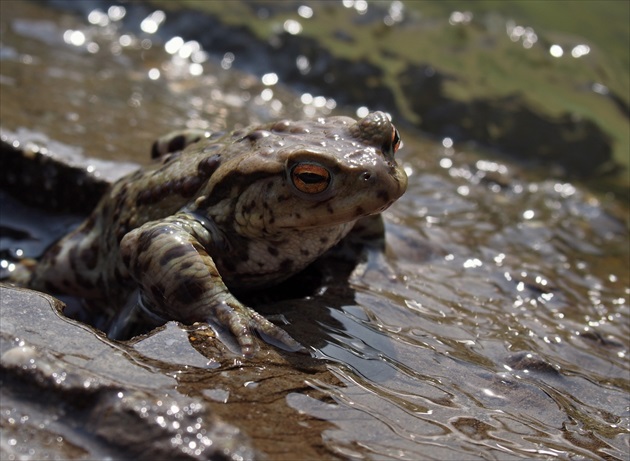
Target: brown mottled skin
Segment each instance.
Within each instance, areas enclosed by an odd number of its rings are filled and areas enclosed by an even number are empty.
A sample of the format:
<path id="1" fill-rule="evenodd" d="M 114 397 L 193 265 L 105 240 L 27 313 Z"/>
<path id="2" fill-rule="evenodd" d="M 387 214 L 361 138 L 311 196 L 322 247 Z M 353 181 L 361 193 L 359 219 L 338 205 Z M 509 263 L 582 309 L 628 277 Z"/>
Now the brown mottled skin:
<path id="1" fill-rule="evenodd" d="M 121 309 L 135 289 L 140 288 L 139 304 L 160 317 L 184 322 L 211 321 L 228 328 L 238 341 L 245 356 L 254 352 L 253 329 L 294 349 L 301 347 L 288 334 L 236 299 L 229 290 L 244 290 L 276 284 L 301 270 L 341 240 L 361 218 L 377 214 L 389 207 L 406 189 L 407 177 L 393 157 L 401 139 L 385 113 L 375 112 L 358 121 L 345 117 L 333 117 L 311 121 L 285 121 L 250 127 L 213 139 L 208 137 L 179 134 L 158 141 L 154 147 L 154 157 L 159 157 L 159 163 L 123 178 L 114 184 L 88 219 L 77 229 L 52 246 L 35 269 L 30 286 L 44 291 L 105 300 Z"/>

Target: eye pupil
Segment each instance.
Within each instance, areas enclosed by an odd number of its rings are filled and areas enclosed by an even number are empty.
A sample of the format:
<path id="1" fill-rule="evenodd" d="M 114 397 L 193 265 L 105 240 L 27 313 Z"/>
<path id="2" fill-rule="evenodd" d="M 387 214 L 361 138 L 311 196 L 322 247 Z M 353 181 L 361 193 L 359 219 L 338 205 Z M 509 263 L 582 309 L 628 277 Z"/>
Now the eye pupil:
<path id="1" fill-rule="evenodd" d="M 296 176 L 298 176 L 300 181 L 304 182 L 306 184 L 316 184 L 326 180 L 327 179 L 318 174 L 310 172 L 305 172 L 307 173 L 300 173 Z"/>
<path id="2" fill-rule="evenodd" d="M 294 187 L 300 192 L 308 194 L 317 194 L 326 190 L 331 182 L 331 176 L 329 171 L 321 165 L 310 163 L 301 163 L 294 166 L 291 170 L 291 180 Z"/>

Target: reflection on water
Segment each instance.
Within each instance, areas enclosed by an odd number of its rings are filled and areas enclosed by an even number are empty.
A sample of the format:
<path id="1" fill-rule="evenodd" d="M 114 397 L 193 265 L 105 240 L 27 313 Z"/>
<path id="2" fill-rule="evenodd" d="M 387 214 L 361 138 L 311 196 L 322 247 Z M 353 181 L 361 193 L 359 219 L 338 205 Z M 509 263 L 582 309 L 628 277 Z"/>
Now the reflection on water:
<path id="1" fill-rule="evenodd" d="M 598 200 L 571 184 L 520 180 L 510 177 L 488 179 L 469 154 L 449 150 L 446 163 L 442 146 L 427 145 L 406 136 L 406 159 L 416 174 L 411 177 L 409 191 L 392 211 L 393 219 L 418 231 L 417 241 L 444 254 L 424 262 L 406 259 L 406 251 L 396 255 L 397 281 L 377 287 L 357 285 L 357 303 L 364 308 L 364 327 L 391 339 L 396 351 L 366 358 L 380 360 L 390 368 L 389 374 L 372 365 L 385 382 L 366 374 L 360 349 L 343 355 L 345 366 L 333 367 L 349 388 L 331 390 L 340 406 L 336 410 L 347 424 L 332 438 L 342 447 L 353 439 L 377 453 L 394 453 L 402 459 L 428 458 L 424 443 L 432 446 L 430 459 L 451 458 L 475 456 L 483 444 L 490 458 L 505 459 L 513 456 L 580 454 L 588 458 L 596 455 L 610 459 L 623 459 L 628 447 L 628 324 L 628 235 L 624 223 L 607 214 Z M 431 150 L 435 160 L 422 163 L 417 154 Z M 351 424 L 368 418 L 373 432 Z M 351 334 L 343 343 L 353 344 L 358 340 Z M 433 164 L 448 166 L 442 175 Z"/>
<path id="2" fill-rule="evenodd" d="M 330 389 L 339 404 L 334 413 L 345 423 L 331 438 L 342 448 L 353 439 L 379 453 L 395 453 L 402 459 L 427 459 L 425 444 L 432 445 L 431 459 L 464 457 L 475 455 L 483 445 L 495 459 L 506 459 L 506 455 L 555 454 L 609 455 L 623 459 L 628 437 L 627 288 L 628 272 L 622 260 L 615 262 L 617 252 L 627 255 L 627 237 L 623 227 L 575 191 L 576 198 L 559 197 L 566 188 L 544 183 L 516 183 L 501 193 L 489 192 L 488 184 L 470 185 L 465 200 L 457 191 L 461 184 L 424 176 L 393 211 L 399 219 L 408 220 L 420 200 L 424 203 L 422 232 L 417 238 L 443 249 L 446 256 L 418 264 L 399 255 L 397 266 L 399 281 L 379 287 L 381 294 L 362 286 L 355 300 L 367 313 L 359 320 L 371 334 L 360 336 L 358 328 L 345 328 L 348 338 L 337 337 L 340 345 L 321 349 L 345 364 L 332 367 L 348 385 L 348 389 Z M 364 353 L 363 339 L 377 345 L 375 333 L 391 339 L 396 350 L 382 349 L 382 354 Z M 319 415 L 331 415 L 331 409 L 303 402 Z M 613 258 L 612 263 L 603 269 L 598 258 Z M 522 210 L 534 210 L 541 221 L 531 222 L 534 218 Z M 433 206 L 422 198 L 440 196 Z M 369 420 L 368 427 L 357 427 L 356 421 Z M 514 194 L 513 188 L 531 190 Z M 377 359 L 382 366 L 370 364 Z"/>
<path id="3" fill-rule="evenodd" d="M 287 395 L 286 403 L 296 410 L 332 423 L 317 442 L 342 456 L 375 459 L 547 459 L 553 457 L 627 459 L 630 427 L 628 346 L 630 277 L 628 230 L 615 203 L 608 203 L 574 184 L 533 177 L 483 152 L 474 152 L 447 139 L 433 143 L 403 129 L 405 149 L 399 154 L 410 176 L 408 192 L 387 214 L 391 277 L 357 273 L 350 277 L 351 296 L 340 306 L 324 306 L 317 318 L 307 320 L 320 340 L 313 345 L 343 386 L 312 380 L 306 384 L 332 397 L 325 401 L 298 392 Z M 63 29 L 56 14 L 26 7 L 20 20 L 3 19 L 3 97 L 3 128 L 36 126 L 52 138 L 81 146 L 93 155 L 147 161 L 150 139 L 174 128 L 189 126 L 216 129 L 279 117 L 320 116 L 335 109 L 335 101 L 312 95 L 298 97 L 279 86 L 271 74 L 261 80 L 231 72 L 232 55 L 214 63 L 197 45 L 172 38 L 159 45 L 112 27 L 125 16 L 120 7 L 90 14 L 86 22 Z M 65 97 L 26 95 L 13 76 L 25 74 L 25 88 L 34 88 L 33 71 L 43 71 Z M 149 36 L 158 30 L 165 18 L 150 11 L 138 26 Z M 9 115 L 9 109 L 26 99 L 28 108 Z M 96 75 L 84 71 L 91 68 L 100 61 Z"/>

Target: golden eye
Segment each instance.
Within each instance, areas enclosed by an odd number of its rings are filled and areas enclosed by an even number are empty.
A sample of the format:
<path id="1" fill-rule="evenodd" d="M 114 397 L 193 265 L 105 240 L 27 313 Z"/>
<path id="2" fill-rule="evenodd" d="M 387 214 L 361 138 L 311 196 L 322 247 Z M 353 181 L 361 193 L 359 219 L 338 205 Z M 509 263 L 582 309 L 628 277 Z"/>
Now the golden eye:
<path id="1" fill-rule="evenodd" d="M 392 138 L 391 142 L 392 146 L 392 152 L 395 153 L 399 148 L 401 144 L 401 139 L 398 130 L 394 127 L 392 127 Z"/>
<path id="2" fill-rule="evenodd" d="M 317 194 L 326 190 L 331 182 L 331 176 L 329 171 L 325 168 L 319 165 L 311 163 L 301 163 L 294 166 L 291 170 L 291 179 L 294 186 L 301 192 L 309 194 Z"/>

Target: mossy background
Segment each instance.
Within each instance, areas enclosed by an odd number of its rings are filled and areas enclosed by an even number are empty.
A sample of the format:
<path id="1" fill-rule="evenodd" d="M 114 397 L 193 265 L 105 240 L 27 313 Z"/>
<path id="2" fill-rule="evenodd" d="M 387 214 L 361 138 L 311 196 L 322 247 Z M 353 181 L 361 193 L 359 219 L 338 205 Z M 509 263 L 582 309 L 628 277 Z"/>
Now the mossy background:
<path id="1" fill-rule="evenodd" d="M 382 19 L 396 2 L 368 2 L 367 12 L 360 15 L 354 7 L 346 7 L 340 2 L 257 2 L 184 0 L 176 3 L 166 0 L 153 0 L 152 4 L 166 9 L 195 8 L 218 17 L 222 23 L 249 29 L 260 41 L 271 41 L 284 32 L 282 23 L 289 19 L 297 20 L 302 28 L 299 36 L 313 39 L 336 58 L 366 62 L 382 70 L 379 82 L 392 92 L 397 108 L 404 117 L 423 128 L 421 119 L 410 105 L 409 92 L 401 86 L 400 73 L 409 65 L 429 65 L 450 78 L 444 84 L 445 95 L 459 101 L 490 100 L 518 94 L 535 113 L 550 120 L 564 116 L 592 121 L 611 138 L 615 174 L 607 177 L 608 186 L 626 189 L 630 182 L 628 172 L 630 161 L 630 130 L 628 120 L 630 77 L 630 2 L 619 0 L 543 0 L 413 1 L 402 2 L 404 20 L 387 27 Z M 525 48 L 520 41 L 513 42 L 506 31 L 509 23 L 532 29 L 538 38 L 531 48 Z M 451 25 L 448 18 L 454 11 L 472 12 L 470 23 Z M 579 58 L 571 57 L 571 49 L 580 44 L 587 44 L 591 52 Z M 563 46 L 564 54 L 561 58 L 552 57 L 548 50 L 554 43 Z M 304 4 L 313 9 L 311 18 L 299 17 L 298 7 Z M 609 92 L 607 97 L 592 90 L 594 84 L 603 85 Z M 377 83 L 367 78 L 361 84 L 369 88 Z"/>

